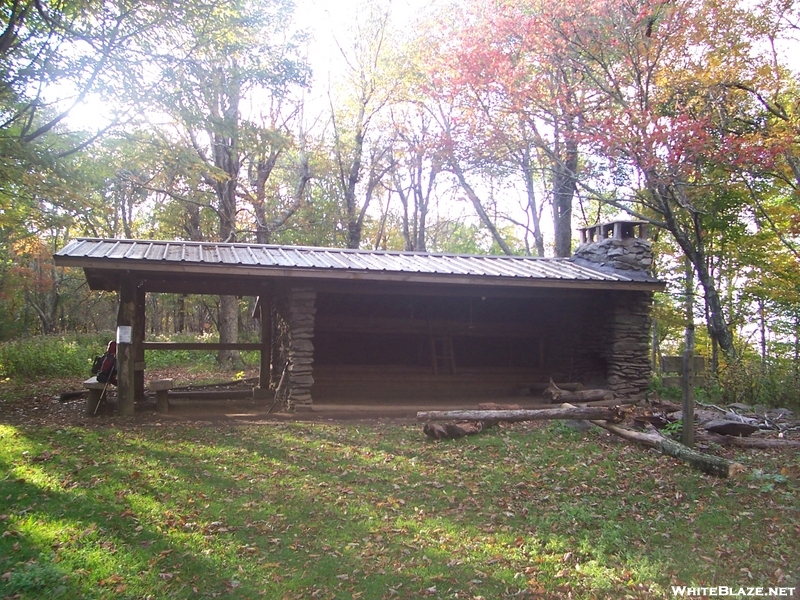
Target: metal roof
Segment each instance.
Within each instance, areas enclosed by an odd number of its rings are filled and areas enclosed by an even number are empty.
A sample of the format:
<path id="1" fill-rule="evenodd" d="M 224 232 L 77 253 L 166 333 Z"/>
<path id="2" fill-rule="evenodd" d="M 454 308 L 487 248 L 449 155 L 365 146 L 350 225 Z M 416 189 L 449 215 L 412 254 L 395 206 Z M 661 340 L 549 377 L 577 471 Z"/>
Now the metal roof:
<path id="1" fill-rule="evenodd" d="M 649 283 L 652 289 L 660 288 L 661 283 L 640 273 L 610 272 L 565 258 L 548 258 L 509 256 L 487 256 L 337 249 L 329 248 L 231 243 L 78 238 L 70 242 L 55 254 L 57 264 L 99 270 L 124 270 L 171 272 L 219 273 L 228 275 L 269 276 L 302 276 L 341 279 L 368 279 L 455 282 L 467 278 L 472 282 L 484 280 L 522 283 L 539 281 L 608 284 L 636 283 L 638 288 Z"/>

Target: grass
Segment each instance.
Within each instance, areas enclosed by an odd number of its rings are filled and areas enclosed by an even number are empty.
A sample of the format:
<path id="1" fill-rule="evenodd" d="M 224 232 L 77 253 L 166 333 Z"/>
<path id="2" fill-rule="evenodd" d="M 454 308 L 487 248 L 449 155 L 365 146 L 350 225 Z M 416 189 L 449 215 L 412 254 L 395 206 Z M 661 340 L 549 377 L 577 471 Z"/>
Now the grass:
<path id="1" fill-rule="evenodd" d="M 669 585 L 791 586 L 800 584 L 800 456 L 750 451 L 737 456 L 754 474 L 742 481 L 724 481 L 703 476 L 674 461 L 594 432 L 580 434 L 562 426 L 513 425 L 452 442 L 427 442 L 418 426 L 279 423 L 259 426 L 32 429 L 0 425 L 0 597 L 23 598 L 511 598 L 672 598 Z"/>

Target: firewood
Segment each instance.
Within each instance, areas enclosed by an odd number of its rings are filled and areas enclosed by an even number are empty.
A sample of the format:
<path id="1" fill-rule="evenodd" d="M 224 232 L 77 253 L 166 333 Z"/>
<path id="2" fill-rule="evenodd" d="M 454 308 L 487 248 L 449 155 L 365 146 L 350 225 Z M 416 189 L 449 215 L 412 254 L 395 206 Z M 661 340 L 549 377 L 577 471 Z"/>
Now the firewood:
<path id="1" fill-rule="evenodd" d="M 614 399 L 614 394 L 611 390 L 596 389 L 569 391 L 563 389 L 557 386 L 551 379 L 550 384 L 544 391 L 542 395 L 555 403 L 568 402 L 608 401 Z"/>
<path id="2" fill-rule="evenodd" d="M 564 383 L 558 383 L 557 386 L 559 389 L 569 391 L 577 391 L 583 389 L 583 384 L 578 382 L 566 382 Z M 531 385 L 530 388 L 531 391 L 543 391 L 548 388 L 553 382 L 552 378 L 549 383 L 536 383 Z"/>
<path id="3" fill-rule="evenodd" d="M 424 433 L 429 437 L 436 440 L 449 439 L 454 439 L 465 436 L 480 433 L 484 428 L 483 422 L 467 422 L 465 423 L 426 423 L 423 427 Z"/>

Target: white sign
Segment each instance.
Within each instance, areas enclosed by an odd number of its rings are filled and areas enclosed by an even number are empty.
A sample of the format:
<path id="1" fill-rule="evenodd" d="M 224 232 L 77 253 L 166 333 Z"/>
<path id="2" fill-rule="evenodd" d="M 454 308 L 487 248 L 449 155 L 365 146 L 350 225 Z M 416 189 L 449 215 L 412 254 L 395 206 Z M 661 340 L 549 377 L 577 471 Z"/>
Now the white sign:
<path id="1" fill-rule="evenodd" d="M 132 344 L 132 326 L 117 326 L 117 334 L 116 338 L 117 344 Z"/>

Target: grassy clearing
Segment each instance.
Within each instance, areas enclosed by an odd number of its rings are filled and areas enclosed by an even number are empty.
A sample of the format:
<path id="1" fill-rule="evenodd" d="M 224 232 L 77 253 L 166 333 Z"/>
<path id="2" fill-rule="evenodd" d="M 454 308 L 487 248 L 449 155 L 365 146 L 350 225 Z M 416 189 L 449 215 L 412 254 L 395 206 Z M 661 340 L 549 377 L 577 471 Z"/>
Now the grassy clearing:
<path id="1" fill-rule="evenodd" d="M 517 598 L 670 598 L 669 585 L 797 585 L 800 569 L 800 456 L 759 452 L 742 453 L 736 457 L 759 474 L 741 482 L 727 482 L 702 476 L 662 456 L 613 440 L 601 432 L 580 434 L 559 425 L 537 427 L 520 424 L 457 441 L 430 443 L 416 426 L 277 423 L 266 426 L 109 429 L 26 429 L 0 425 L 0 595 L 27 598 Z"/>
<path id="2" fill-rule="evenodd" d="M 113 331 L 104 333 L 54 336 L 39 336 L 0 344 L 0 401 L 15 399 L 27 393 L 32 383 L 46 387 L 55 379 L 72 379 L 80 381 L 91 376 L 91 368 L 94 357 L 104 353 L 107 343 L 115 337 Z M 147 350 L 144 355 L 149 370 L 180 368 L 189 374 L 203 375 L 215 371 L 222 375 L 214 351 L 177 351 Z M 216 339 L 208 336 L 175 335 L 158 339 L 158 341 L 209 342 Z M 259 352 L 241 352 L 244 368 L 259 364 Z M 229 371 L 221 380 L 232 378 Z"/>

